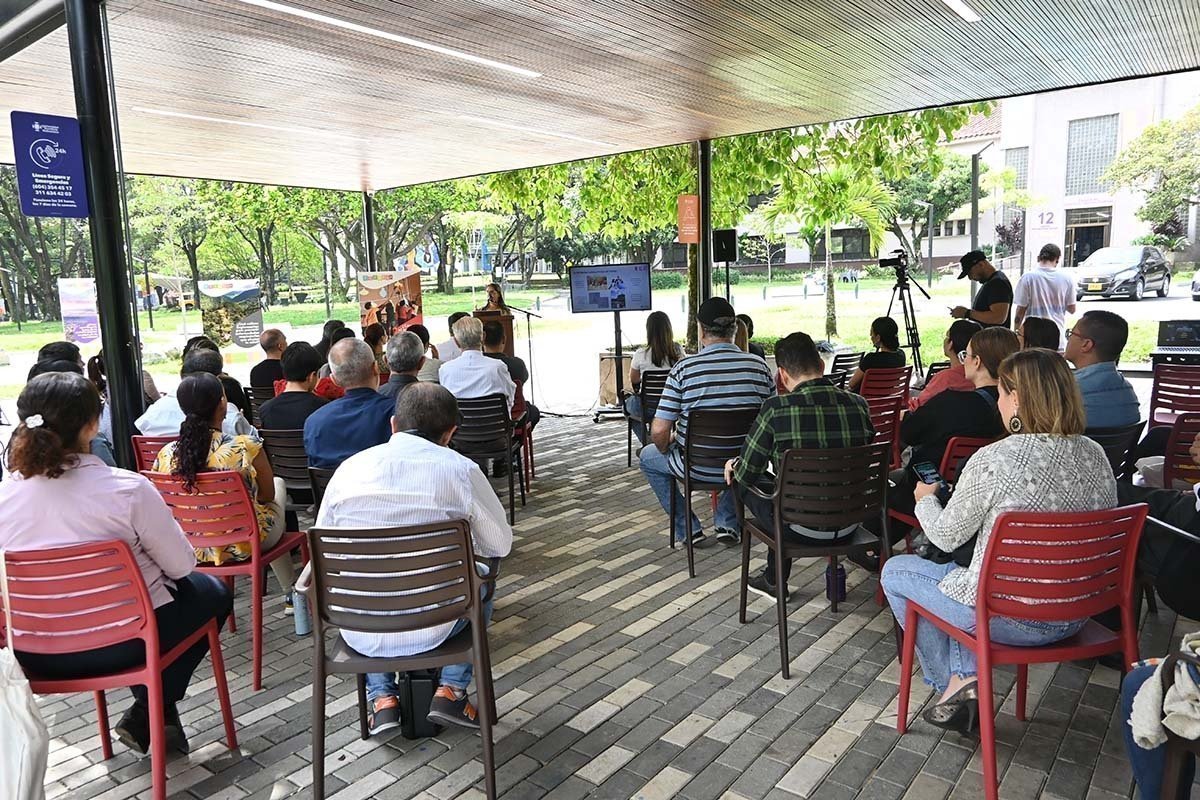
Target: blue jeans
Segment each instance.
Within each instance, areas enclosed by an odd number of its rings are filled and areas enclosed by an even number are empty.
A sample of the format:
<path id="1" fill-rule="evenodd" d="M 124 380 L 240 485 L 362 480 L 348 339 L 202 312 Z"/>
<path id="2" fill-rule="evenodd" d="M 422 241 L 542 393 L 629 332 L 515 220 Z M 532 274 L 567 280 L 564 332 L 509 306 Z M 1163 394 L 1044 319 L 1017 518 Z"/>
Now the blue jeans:
<path id="1" fill-rule="evenodd" d="M 675 477 L 670 468 L 667 455 L 658 450 L 657 446 L 649 445 L 642 450 L 640 456 L 640 468 L 645 475 L 650 486 L 665 511 L 670 514 L 670 503 L 672 492 L 672 479 Z M 677 487 L 674 492 L 677 506 L 677 516 L 673 523 L 674 538 L 683 542 L 689 530 L 685 525 L 685 517 L 690 518 L 690 530 L 693 534 L 701 532 L 702 528 L 698 518 L 688 505 L 684 503 L 682 494 Z M 734 495 L 731 490 L 721 491 L 714 519 L 715 527 L 738 530 L 738 525 Z"/>
<path id="2" fill-rule="evenodd" d="M 938 587 L 939 580 L 958 567 L 955 563 L 938 564 L 915 555 L 904 554 L 889 558 L 884 566 L 881 577 L 882 586 L 894 614 L 900 625 L 904 626 L 908 600 L 912 600 L 942 620 L 973 635 L 976 625 L 976 609 L 949 598 Z M 945 692 L 951 677 L 969 678 L 978 674 L 974 651 L 955 640 L 931 624 L 919 621 L 916 639 L 916 650 L 926 683 L 941 692 Z M 1074 634 L 1084 626 L 1085 620 L 1062 622 L 1045 622 L 993 616 L 990 621 L 990 637 L 993 642 L 1013 646 L 1037 646 L 1062 640 Z"/>
<path id="3" fill-rule="evenodd" d="M 367 673 L 365 678 L 368 700 L 372 701 L 383 695 L 399 696 L 396 673 Z M 465 692 L 473 677 L 473 665 L 470 661 L 446 666 L 441 669 L 440 684 L 453 687 Z M 490 624 L 493 610 L 493 600 L 487 600 L 483 605 L 483 614 L 485 625 Z M 469 624 L 467 620 L 461 619 L 455 623 L 448 639 L 463 631 Z"/>
<path id="4" fill-rule="evenodd" d="M 626 413 L 630 418 L 628 422 L 634 435 L 643 446 L 646 444 L 646 439 L 643 425 L 637 421 L 642 417 L 642 407 L 641 398 L 637 395 L 632 395 L 626 398 L 624 406 Z"/>
<path id="5" fill-rule="evenodd" d="M 1121 688 L 1121 714 L 1126 751 L 1141 798 L 1158 800 L 1161 795 L 1166 754 L 1164 744 L 1149 750 L 1139 747 L 1134 741 L 1131 727 L 1128 723 L 1132 710 L 1133 700 L 1144 683 L 1153 677 L 1155 666 L 1145 665 L 1134 669 L 1125 675 Z M 1184 798 L 1189 797 L 1195 773 L 1195 758 L 1189 755 L 1184 758 L 1184 774 L 1181 783 Z M 1178 800 L 1175 798 L 1163 798 L 1163 800 Z"/>

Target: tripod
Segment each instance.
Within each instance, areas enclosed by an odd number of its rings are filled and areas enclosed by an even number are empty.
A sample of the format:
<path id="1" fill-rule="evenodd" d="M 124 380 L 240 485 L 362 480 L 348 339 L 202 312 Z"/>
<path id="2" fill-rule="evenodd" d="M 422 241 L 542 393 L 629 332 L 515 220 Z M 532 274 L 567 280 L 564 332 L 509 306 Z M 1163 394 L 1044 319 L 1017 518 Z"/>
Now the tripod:
<path id="1" fill-rule="evenodd" d="M 920 349 L 920 337 L 917 325 L 914 305 L 911 296 L 911 285 L 906 269 L 896 269 L 897 281 L 893 288 L 888 308 L 888 316 L 890 316 L 896 299 L 900 298 L 908 342 L 906 346 L 912 349 L 912 362 L 914 369 L 918 375 L 924 375 L 924 371 Z M 916 288 L 927 300 L 931 299 L 927 292 L 917 283 Z"/>

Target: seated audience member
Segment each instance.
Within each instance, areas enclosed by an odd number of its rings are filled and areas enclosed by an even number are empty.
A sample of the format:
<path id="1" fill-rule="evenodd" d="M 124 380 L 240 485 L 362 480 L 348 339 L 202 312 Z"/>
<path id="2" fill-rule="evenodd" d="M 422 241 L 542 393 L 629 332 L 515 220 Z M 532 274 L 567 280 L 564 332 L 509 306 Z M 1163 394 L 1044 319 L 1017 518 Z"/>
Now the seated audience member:
<path id="1" fill-rule="evenodd" d="M 968 566 L 935 562 L 910 553 L 889 558 L 882 571 L 882 584 L 896 619 L 903 627 L 908 601 L 916 602 L 946 622 L 965 630 L 974 630 L 976 619 L 975 601 L 980 572 L 995 521 L 1005 511 L 1079 512 L 1113 508 L 1117 501 L 1116 483 L 1102 447 L 1083 435 L 1086 422 L 1080 392 L 1063 358 L 1042 348 L 1015 352 L 1000 365 L 999 376 L 999 409 L 1010 436 L 977 452 L 967 464 L 944 508 L 937 484 L 917 484 L 915 514 L 933 546 L 949 554 L 976 538 Z M 969 731 L 978 716 L 975 652 L 926 622 L 920 622 L 916 634 L 916 646 L 925 680 L 941 694 L 939 700 L 925 710 L 924 718 L 934 726 Z M 1036 646 L 1059 641 L 1076 633 L 1087 620 L 1037 621 L 992 617 L 991 641 L 1008 646 Z"/>
<path id="2" fill-rule="evenodd" d="M 328 362 L 328 356 L 330 348 L 334 342 L 332 338 L 333 334 L 337 331 L 346 328 L 345 322 L 337 319 L 326 320 L 323 326 L 322 337 L 315 348 L 322 359 L 323 364 Z"/>
<path id="3" fill-rule="evenodd" d="M 106 369 L 103 350 L 89 359 L 86 366 L 86 375 L 97 387 L 105 401 L 105 409 L 102 413 L 102 432 L 111 439 L 110 400 L 108 394 Z M 163 396 L 149 372 L 142 369 L 142 390 L 146 406 L 151 405 Z"/>
<path id="4" fill-rule="evenodd" d="M 226 397 L 243 415 L 247 419 L 253 419 L 253 410 L 247 394 L 239 381 L 223 371 L 218 376 L 223 386 Z M 219 346 L 206 336 L 196 336 L 189 340 L 183 351 L 183 357 L 185 361 L 190 353 L 199 350 L 210 350 L 221 356 Z"/>
<path id="5" fill-rule="evenodd" d="M 897 323 L 889 317 L 879 317 L 872 322 L 870 336 L 876 351 L 863 356 L 858 367 L 849 380 L 848 389 L 857 393 L 864 379 L 866 371 L 870 369 L 901 368 L 906 364 L 906 355 L 900 348 Z"/>
<path id="6" fill-rule="evenodd" d="M 300 430 L 309 416 L 329 402 L 312 393 L 318 381 L 317 372 L 321 365 L 321 359 L 314 347 L 306 342 L 294 342 L 285 349 L 280 360 L 286 387 L 273 398 L 262 405 L 259 410 L 259 417 L 264 430 Z"/>
<path id="7" fill-rule="evenodd" d="M 354 332 L 348 328 L 342 327 L 332 332 L 330 336 L 331 347 L 341 341 L 355 338 Z M 329 378 L 332 374 L 332 368 L 327 357 L 327 362 L 322 366 L 318 373 L 320 378 Z"/>
<path id="8" fill-rule="evenodd" d="M 403 331 L 392 337 L 387 344 L 387 360 L 390 374 L 387 383 L 379 387 L 378 392 L 393 401 L 402 390 L 418 382 L 418 376 L 423 366 L 425 359 L 424 353 L 425 349 L 418 336 L 410 331 Z"/>
<path id="9" fill-rule="evenodd" d="M 345 395 L 319 409 L 309 416 L 304 425 L 304 443 L 310 466 L 333 469 L 350 456 L 386 441 L 391 434 L 390 421 L 393 408 L 391 399 L 379 394 L 374 355 L 362 340 L 350 338 L 338 342 L 330 349 L 329 360 L 334 379 L 345 391 Z"/>
<path id="10" fill-rule="evenodd" d="M 412 324 L 406 330 L 418 336 L 421 341 L 425 358 L 417 376 L 419 381 L 438 383 L 438 378 L 443 361 L 438 357 L 438 350 L 430 344 L 430 334 L 426 326 L 419 324 Z"/>
<path id="11" fill-rule="evenodd" d="M 457 400 L 443 387 L 434 384 L 416 383 L 397 396 L 390 440 L 348 458 L 331 479 L 317 516 L 316 527 L 359 529 L 430 524 L 465 519 L 469 524 L 475 556 L 481 559 L 508 556 L 513 534 L 497 496 L 476 464 L 447 447 L 458 423 Z M 467 623 L 463 620 L 404 634 L 374 634 L 343 629 L 342 637 L 357 652 L 370 657 L 395 657 L 413 655 L 433 649 L 463 630 Z M 439 688 L 429 709 L 429 721 L 478 728 L 477 713 L 465 694 L 473 676 L 471 662 L 442 668 Z M 399 690 L 394 673 L 367 674 L 368 726 L 372 734 L 400 726 Z M 483 604 L 484 619 L 491 620 L 492 600 Z"/>
<path id="12" fill-rule="evenodd" d="M 641 470 L 664 510 L 669 513 L 672 491 L 676 498 L 677 518 L 672 521 L 674 539 L 681 542 L 690 535 L 695 546 L 706 547 L 719 541 L 729 546 L 740 541 L 733 490 L 722 491 L 714 516 L 715 540 L 703 533 L 700 522 L 677 488 L 672 488 L 672 479 L 681 480 L 689 414 L 699 409 L 758 408 L 775 390 L 773 379 L 763 360 L 739 350 L 732 341 L 736 326 L 735 310 L 725 299 L 716 297 L 705 301 L 696 312 L 701 352 L 674 364 L 671 370 L 650 430 L 651 446 L 643 447 L 639 458 Z M 708 483 L 725 483 L 725 475 L 720 468 L 694 467 L 691 478 Z"/>
<path id="13" fill-rule="evenodd" d="M 811 337 L 797 331 L 776 343 L 775 356 L 785 392 L 766 399 L 738 458 L 726 463 L 726 482 L 737 490 L 747 510 L 764 530 L 774 531 L 773 503 L 746 491 L 776 473 L 781 466 L 783 453 L 790 449 L 845 448 L 867 445 L 873 440 L 874 432 L 867 401 L 859 395 L 837 388 L 824 374 L 824 363 Z M 845 531 L 819 531 L 792 526 L 783 532 L 784 539 L 803 544 L 825 545 L 853 532 L 857 525 Z M 749 589 L 774 599 L 776 592 L 776 568 L 774 551 L 768 551 L 766 569 L 749 580 Z M 785 584 L 791 572 L 791 559 L 784 559 L 781 565 Z M 790 595 L 785 585 L 784 599 Z"/>
<path id="14" fill-rule="evenodd" d="M 520 357 L 505 354 L 506 339 L 503 326 L 499 322 L 491 321 L 483 325 L 483 352 L 485 356 L 498 360 L 504 363 L 514 384 L 520 384 L 522 388 L 530 381 L 530 375 L 525 363 Z M 521 419 L 531 427 L 535 427 L 540 420 L 540 410 L 530 402 L 525 401 L 523 415 Z"/>
<path id="15" fill-rule="evenodd" d="M 1023 319 L 1017 334 L 1020 340 L 1022 349 L 1034 348 L 1039 347 L 1059 352 L 1062 335 L 1057 325 L 1051 320 L 1039 317 L 1028 316 Z"/>
<path id="16" fill-rule="evenodd" d="M 42 346 L 37 353 L 36 362 L 64 360 L 77 363 L 81 369 L 85 366 L 79 347 L 75 344 L 67 341 L 55 341 Z"/>
<path id="17" fill-rule="evenodd" d="M 1124 676 L 1121 686 L 1120 710 L 1125 746 L 1139 798 L 1146 800 L 1185 800 L 1191 797 L 1191 790 L 1195 777 L 1195 756 L 1190 752 L 1182 753 L 1180 793 L 1174 797 L 1164 794 L 1163 787 L 1167 768 L 1167 736 L 1164 728 L 1166 699 L 1162 689 L 1162 664 L 1166 657 L 1139 662 Z M 1175 664 L 1174 689 L 1180 693 L 1171 701 L 1172 731 L 1180 732 L 1180 725 L 1195 727 L 1195 686 L 1200 683 L 1200 671 L 1184 661 Z M 1184 634 L 1179 651 L 1196 657 L 1200 649 L 1197 633 Z M 1187 687 L 1187 680 L 1181 678 L 1185 671 L 1192 684 L 1190 693 Z"/>
<path id="18" fill-rule="evenodd" d="M 1074 374 L 1083 398 L 1088 428 L 1118 427 L 1136 423 L 1140 418 L 1140 404 L 1134 389 L 1117 368 L 1117 362 L 1128 339 L 1128 323 L 1119 315 L 1103 310 L 1093 310 L 1085 313 L 1067 333 L 1066 357 L 1075 367 Z"/>
<path id="19" fill-rule="evenodd" d="M 48 360 L 37 362 L 31 370 L 27 379 L 31 381 L 39 375 L 54 373 L 67 373 L 82 375 L 82 371 L 77 362 L 64 360 Z M 98 431 L 96 435 L 90 442 L 90 454 L 99 458 L 106 465 L 112 467 L 118 467 L 114 454 L 111 441 L 102 431 Z M 101 417 L 103 417 L 103 409 L 106 404 L 102 396 L 101 401 Z"/>
<path id="20" fill-rule="evenodd" d="M 388 340 L 388 335 L 383 325 L 379 323 L 363 326 L 363 339 L 371 348 L 375 356 L 377 367 L 381 380 L 386 380 L 389 373 L 385 350 Z"/>
<path id="21" fill-rule="evenodd" d="M 275 381 L 282 379 L 284 375 L 281 363 L 282 355 L 288 345 L 286 338 L 280 330 L 272 328 L 263 331 L 259 340 L 260 346 L 266 355 L 264 359 L 252 368 L 250 374 L 250 387 L 272 387 Z"/>
<path id="22" fill-rule="evenodd" d="M 735 346 L 744 353 L 749 353 L 749 330 L 745 323 L 740 319 L 736 321 L 734 342 Z"/>
<path id="23" fill-rule="evenodd" d="M 634 393 L 625 399 L 625 411 L 634 420 L 642 420 L 642 411 L 641 398 L 637 393 L 643 374 L 649 372 L 667 372 L 678 362 L 684 358 L 684 351 L 674 340 L 672 325 L 668 315 L 661 311 L 653 311 L 646 319 L 646 346 L 637 349 L 632 356 L 629 375 Z M 641 444 L 645 446 L 645 437 L 641 426 L 634 426 L 633 431 Z"/>
<path id="24" fill-rule="evenodd" d="M 230 470 L 241 474 L 255 510 L 263 549 L 274 547 L 286 532 L 283 508 L 286 491 L 283 480 L 275 477 L 261 441 L 255 436 L 225 434 L 219 427 L 225 416 L 228 403 L 218 380 L 207 374 L 201 373 L 183 378 L 175 394 L 186 416 L 180 427 L 178 440 L 167 444 L 159 453 L 151 469 L 155 472 L 182 477 L 188 489 L 194 489 L 197 474 L 210 471 Z M 197 559 L 205 563 L 219 565 L 225 562 L 249 559 L 251 552 L 249 542 L 197 549 Z M 289 609 L 295 576 L 291 558 L 283 557 L 272 562 L 271 567 L 286 597 Z"/>
<path id="25" fill-rule="evenodd" d="M 493 394 L 500 394 L 505 397 L 507 406 L 511 409 L 515 396 L 515 383 L 510 375 L 508 367 L 504 362 L 485 356 L 483 352 L 483 326 L 479 318 L 465 316 L 454 324 L 454 339 L 461 353 L 456 359 L 443 364 L 439 374 L 439 382 L 444 386 L 458 399 L 478 398 Z"/>
<path id="26" fill-rule="evenodd" d="M 765 360 L 766 354 L 762 346 L 752 341 L 754 334 L 754 324 L 752 318 L 747 314 L 737 314 L 737 319 L 746 326 L 748 342 L 747 341 L 748 352 Z"/>
<path id="27" fill-rule="evenodd" d="M 232 595 L 220 580 L 194 571 L 194 552 L 158 492 L 146 478 L 134 472 L 109 467 L 87 452 L 99 429 L 100 395 L 93 383 L 75 373 L 56 373 L 34 377 L 17 398 L 18 423 L 7 451 L 9 469 L 22 479 L 0 482 L 0 549 L 17 552 L 116 540 L 129 544 L 155 610 L 161 647 L 167 651 L 215 618 L 220 627 L 232 609 Z M 135 641 L 74 654 L 14 653 L 30 677 L 59 680 L 79 679 L 139 667 L 145 662 L 141 645 Z M 162 673 L 167 748 L 186 753 L 189 749 L 177 706 L 184 696 L 194 672 L 208 651 L 208 639 L 203 637 Z M 144 686 L 133 686 L 134 702 L 114 728 L 119 740 L 142 755 L 149 751 L 150 736 L 147 694 Z"/>
<path id="28" fill-rule="evenodd" d="M 949 362 L 950 366 L 929 379 L 916 399 L 910 400 L 910 411 L 921 407 L 936 395 L 948 390 L 973 391 L 976 386 L 965 374 L 965 362 L 967 345 L 971 338 L 983 328 L 979 324 L 969 320 L 956 320 L 947 330 L 943 343 L 943 351 Z"/>
<path id="29" fill-rule="evenodd" d="M 949 439 L 956 437 L 991 439 L 1002 437 L 1005 432 L 998 407 L 998 374 L 1001 362 L 1020 349 L 1016 335 L 1007 328 L 993 326 L 979 331 L 969 340 L 964 361 L 965 373 L 974 388 L 969 391 L 948 391 L 940 393 L 919 409 L 905 415 L 901 422 L 900 440 L 903 447 L 913 447 L 909 466 L 892 474 L 891 478 L 895 485 L 888 493 L 889 508 L 912 516 L 914 504 L 913 489 L 921 481 L 913 467 L 918 464 L 929 463 L 938 471 Z M 892 519 L 890 526 L 892 543 L 896 542 L 910 532 L 908 527 Z"/>
<path id="30" fill-rule="evenodd" d="M 455 326 L 459 320 L 472 316 L 466 312 L 455 312 L 448 317 L 448 326 L 451 334 L 451 338 L 439 344 L 434 348 L 436 356 L 444 362 L 452 361 L 461 355 L 462 351 L 460 347 L 457 343 L 453 334 Z"/>
<path id="31" fill-rule="evenodd" d="M 176 397 L 164 396 L 148 408 L 146 412 L 134 422 L 137 428 L 145 436 L 176 436 L 186 415 Z M 185 378 L 193 374 L 206 373 L 219 378 L 223 371 L 223 358 L 218 351 L 195 347 L 184 359 L 181 377 Z M 221 429 L 228 435 L 258 435 L 256 430 L 238 408 L 229 402 Z"/>

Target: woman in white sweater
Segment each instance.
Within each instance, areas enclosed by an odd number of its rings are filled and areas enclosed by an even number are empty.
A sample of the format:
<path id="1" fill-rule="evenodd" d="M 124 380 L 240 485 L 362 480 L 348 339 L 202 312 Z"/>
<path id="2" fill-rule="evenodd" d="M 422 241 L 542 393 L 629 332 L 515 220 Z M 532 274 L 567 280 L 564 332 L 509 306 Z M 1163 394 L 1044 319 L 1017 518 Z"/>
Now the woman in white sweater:
<path id="1" fill-rule="evenodd" d="M 907 601 L 914 601 L 943 620 L 966 631 L 974 631 L 976 619 L 975 602 L 980 571 L 994 523 L 1002 512 L 1016 510 L 1047 512 L 1091 511 L 1117 506 L 1116 484 L 1102 447 L 1083 436 L 1086 420 L 1081 395 L 1065 360 L 1049 350 L 1033 349 L 1015 353 L 1002 362 L 999 372 L 999 409 L 1010 436 L 979 451 L 969 460 L 945 508 L 937 496 L 938 484 L 917 484 L 915 513 L 930 543 L 948 554 L 977 536 L 969 565 L 939 564 L 916 555 L 899 555 L 887 561 L 880 580 L 897 620 L 904 625 Z M 939 702 L 926 710 L 925 719 L 936 726 L 970 731 L 978 715 L 975 654 L 930 624 L 918 623 L 916 649 L 926 682 L 942 693 Z M 1062 640 L 1076 633 L 1086 620 L 1039 621 L 993 618 L 990 631 L 992 642 L 1014 646 L 1035 646 Z"/>

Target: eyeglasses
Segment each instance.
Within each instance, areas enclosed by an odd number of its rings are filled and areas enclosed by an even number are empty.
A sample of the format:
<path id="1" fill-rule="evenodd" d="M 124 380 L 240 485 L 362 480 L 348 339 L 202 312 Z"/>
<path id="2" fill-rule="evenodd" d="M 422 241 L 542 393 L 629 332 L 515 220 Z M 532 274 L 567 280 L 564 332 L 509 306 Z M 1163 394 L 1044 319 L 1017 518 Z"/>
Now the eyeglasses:
<path id="1" fill-rule="evenodd" d="M 1066 337 L 1069 338 L 1073 336 L 1077 336 L 1082 339 L 1093 341 L 1092 337 L 1088 337 L 1075 331 L 1074 328 L 1066 329 Z"/>

